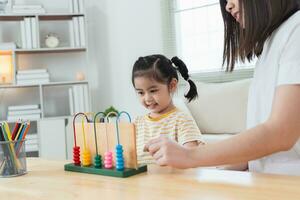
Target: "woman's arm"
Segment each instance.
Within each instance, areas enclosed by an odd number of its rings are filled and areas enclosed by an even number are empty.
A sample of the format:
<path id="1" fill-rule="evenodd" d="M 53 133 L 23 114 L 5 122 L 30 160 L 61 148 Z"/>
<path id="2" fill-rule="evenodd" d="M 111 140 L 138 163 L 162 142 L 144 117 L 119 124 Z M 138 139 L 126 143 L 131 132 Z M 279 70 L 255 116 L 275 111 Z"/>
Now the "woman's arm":
<path id="1" fill-rule="evenodd" d="M 191 148 L 198 147 L 198 142 L 196 141 L 190 141 L 192 142 L 187 142 L 184 144 L 183 145 L 184 147 Z"/>
<path id="2" fill-rule="evenodd" d="M 183 168 L 202 166 L 211 166 L 233 164 L 241 163 L 256 159 L 281 151 L 289 150 L 297 141 L 300 135 L 300 85 L 285 85 L 277 88 L 274 99 L 271 115 L 267 121 L 255 127 L 230 138 L 213 144 L 201 145 L 197 148 L 193 148 L 191 149 L 182 147 L 166 138 L 162 137 L 151 140 L 145 147 L 145 150 L 149 151 L 159 165 L 170 165 L 174 167 Z"/>

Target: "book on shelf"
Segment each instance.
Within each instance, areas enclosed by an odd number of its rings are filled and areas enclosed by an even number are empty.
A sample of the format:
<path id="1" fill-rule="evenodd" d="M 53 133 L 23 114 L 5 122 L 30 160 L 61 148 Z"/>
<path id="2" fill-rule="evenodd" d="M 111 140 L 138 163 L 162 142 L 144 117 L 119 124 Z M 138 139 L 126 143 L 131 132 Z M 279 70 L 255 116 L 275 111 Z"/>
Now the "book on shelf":
<path id="1" fill-rule="evenodd" d="M 7 13 L 11 13 L 12 8 L 13 4 L 13 0 L 7 0 L 7 3 L 5 7 L 5 12 Z"/>
<path id="2" fill-rule="evenodd" d="M 79 31 L 80 35 L 79 33 L 80 39 L 80 45 L 81 47 L 85 47 L 86 46 L 85 37 L 86 37 L 85 34 L 85 28 L 84 28 L 85 26 L 84 17 L 80 16 L 79 18 L 78 16 L 79 22 Z"/>
<path id="3" fill-rule="evenodd" d="M 78 0 L 73 0 L 73 5 L 74 13 L 79 13 L 79 4 Z"/>
<path id="4" fill-rule="evenodd" d="M 32 41 L 32 48 L 38 48 L 37 39 L 37 31 L 38 33 L 37 27 L 37 23 L 38 23 L 36 18 L 34 17 L 32 17 L 31 20 L 31 25 Z"/>
<path id="5" fill-rule="evenodd" d="M 47 73 L 47 69 L 29 69 L 27 70 L 18 70 L 17 73 L 20 74 L 34 74 Z"/>
<path id="6" fill-rule="evenodd" d="M 17 74 L 16 76 L 17 80 L 21 80 L 36 79 L 49 79 L 50 77 L 49 73 L 33 73 L 31 74 Z"/>
<path id="7" fill-rule="evenodd" d="M 75 41 L 74 44 L 75 42 L 75 47 L 80 47 L 80 37 L 79 22 L 79 18 L 77 17 L 73 17 L 72 22 L 73 20 L 74 34 Z"/>
<path id="8" fill-rule="evenodd" d="M 39 144 L 27 144 L 25 141 L 25 151 L 27 152 L 31 152 L 38 151 L 39 150 L 38 145 Z"/>
<path id="9" fill-rule="evenodd" d="M 3 50 L 12 50 L 16 49 L 16 43 L 12 42 L 1 42 L 0 45 L 0 49 Z"/>
<path id="10" fill-rule="evenodd" d="M 78 8 L 79 6 L 78 10 L 79 8 L 79 13 L 84 13 L 84 1 L 82 0 L 78 0 L 78 6 L 79 4 Z"/>
<path id="11" fill-rule="evenodd" d="M 70 115 L 74 116 L 72 115 L 76 114 L 74 112 L 74 104 L 73 89 L 71 88 L 68 89 L 69 95 L 69 103 Z"/>
<path id="12" fill-rule="evenodd" d="M 30 107 L 32 105 L 25 105 L 24 106 L 12 106 L 16 108 L 9 107 L 8 108 L 8 115 L 14 116 L 17 115 L 22 115 L 35 114 L 39 114 L 41 113 L 41 109 L 37 108 L 33 109 L 29 109 Z M 28 109 L 24 109 L 24 108 L 28 108 Z M 17 108 L 15 107 L 19 107 Z M 32 106 L 33 108 L 33 105 Z"/>
<path id="13" fill-rule="evenodd" d="M 73 93 L 74 109 L 73 109 L 75 113 L 76 113 L 80 112 L 80 107 L 79 98 L 80 100 L 79 94 L 77 90 L 78 89 L 77 85 L 75 85 L 72 87 Z"/>
<path id="14" fill-rule="evenodd" d="M 26 137 L 27 140 L 37 140 L 38 139 L 38 135 L 36 134 L 28 134 Z"/>
<path id="15" fill-rule="evenodd" d="M 69 28 L 69 33 L 70 47 L 75 47 L 75 35 L 74 28 L 74 24 L 73 20 L 69 20 L 68 22 Z"/>
<path id="16" fill-rule="evenodd" d="M 88 85 L 84 84 L 86 85 L 83 85 L 83 89 L 84 95 L 83 93 L 84 99 L 84 110 L 89 111 L 90 110 L 89 103 L 89 96 Z"/>
<path id="17" fill-rule="evenodd" d="M 68 5 L 69 13 L 73 13 L 74 11 L 73 4 L 73 0 L 68 0 Z"/>
<path id="18" fill-rule="evenodd" d="M 13 5 L 12 8 L 15 9 L 29 9 L 32 10 L 41 9 L 44 7 L 41 5 L 20 5 L 16 4 L 18 5 Z"/>
<path id="19" fill-rule="evenodd" d="M 45 14 L 46 12 L 46 10 L 44 9 L 37 9 L 33 10 L 27 9 L 14 9 L 13 8 L 12 13 L 17 14 Z"/>
<path id="20" fill-rule="evenodd" d="M 81 84 L 79 85 L 75 85 L 70 88 L 69 93 L 69 98 L 70 114 L 73 115 L 74 113 L 83 112 L 88 112 L 90 111 L 89 104 L 89 98 L 88 94 L 89 94 L 87 85 Z"/>
<path id="21" fill-rule="evenodd" d="M 31 105 L 20 105 L 8 106 L 8 111 L 12 111 L 27 110 L 32 110 L 39 109 L 40 105 L 39 107 L 39 104 L 33 104 Z"/>
<path id="22" fill-rule="evenodd" d="M 31 21 L 30 17 L 26 17 L 24 18 L 25 26 L 25 35 L 26 47 L 24 48 L 31 49 L 32 49 L 32 32 L 31 25 Z"/>
<path id="23" fill-rule="evenodd" d="M 35 78 L 37 79 L 27 79 L 17 80 L 17 85 L 30 85 L 41 84 L 45 84 L 50 82 L 49 78 L 43 78 L 39 79 Z"/>
<path id="24" fill-rule="evenodd" d="M 79 95 L 79 111 L 82 112 L 86 112 L 85 108 L 84 107 L 84 98 L 83 94 L 84 96 L 83 87 L 82 85 L 77 85 L 77 91 Z"/>
<path id="25" fill-rule="evenodd" d="M 13 5 L 12 8 L 12 13 L 21 14 L 41 14 L 46 13 L 46 10 L 44 9 L 42 5 Z"/>
<path id="26" fill-rule="evenodd" d="M 50 81 L 50 76 L 46 69 L 34 69 L 32 70 L 18 70 L 16 77 L 17 85 L 23 85 L 38 84 L 42 84 L 49 83 Z"/>
<path id="27" fill-rule="evenodd" d="M 37 138 L 35 139 L 30 139 L 26 138 L 26 144 L 30 145 L 28 144 L 33 145 L 39 144 L 38 143 L 38 139 Z"/>
<path id="28" fill-rule="evenodd" d="M 34 17 L 25 17 L 24 20 L 20 20 L 21 40 L 22 48 L 27 49 L 37 48 L 39 47 L 38 34 L 38 23 L 36 18 Z"/>
<path id="29" fill-rule="evenodd" d="M 83 13 L 84 11 L 84 1 L 82 0 L 69 0 L 69 12 L 72 13 Z"/>
<path id="30" fill-rule="evenodd" d="M 26 38 L 26 33 L 25 29 L 26 31 L 25 20 L 21 20 L 20 23 L 21 37 L 21 46 L 22 48 L 26 48 L 27 47 Z"/>
<path id="31" fill-rule="evenodd" d="M 70 7 L 70 12 L 72 10 L 71 14 L 72 13 L 78 13 L 79 11 L 79 4 L 78 0 L 71 0 L 70 3 L 71 4 Z"/>
<path id="32" fill-rule="evenodd" d="M 85 25 L 84 17 L 82 16 L 78 17 L 73 17 L 71 21 L 69 23 L 70 46 L 73 47 L 85 47 L 86 45 Z"/>
<path id="33" fill-rule="evenodd" d="M 41 110 L 39 109 L 29 109 L 27 110 L 20 110 L 12 111 L 8 111 L 8 116 L 22 115 L 33 114 L 40 114 L 41 112 Z"/>
<path id="34" fill-rule="evenodd" d="M 10 121 L 25 120 L 38 120 L 42 117 L 41 116 L 40 114 L 29 114 L 27 115 L 19 115 L 11 116 L 7 116 L 7 120 Z"/>

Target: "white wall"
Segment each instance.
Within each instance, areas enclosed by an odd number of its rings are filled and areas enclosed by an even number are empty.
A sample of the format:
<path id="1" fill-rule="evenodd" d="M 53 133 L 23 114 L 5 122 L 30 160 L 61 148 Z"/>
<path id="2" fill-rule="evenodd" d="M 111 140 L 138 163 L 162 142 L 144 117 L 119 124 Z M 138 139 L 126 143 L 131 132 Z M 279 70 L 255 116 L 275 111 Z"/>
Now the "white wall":
<path id="1" fill-rule="evenodd" d="M 141 114 L 144 110 L 138 101 L 131 83 L 131 75 L 132 65 L 139 56 L 157 53 L 163 53 L 163 34 L 161 6 L 162 0 L 88 0 L 86 6 L 88 23 L 89 41 L 89 54 L 90 68 L 88 76 L 92 84 L 93 100 L 93 109 L 100 110 L 112 105 L 121 110 L 125 110 L 129 112 L 133 115 Z"/>
<path id="2" fill-rule="evenodd" d="M 162 4 L 167 0 L 84 0 L 86 8 L 88 39 L 88 56 L 87 77 L 90 83 L 92 92 L 92 103 L 93 111 L 100 111 L 112 105 L 121 110 L 126 110 L 135 116 L 144 110 L 137 99 L 131 83 L 131 72 L 133 64 L 138 57 L 150 54 L 159 53 L 163 53 L 163 39 L 164 29 L 162 19 L 164 15 L 162 12 Z M 22 64 L 21 68 L 25 69 L 34 66 L 44 67 L 45 58 L 47 61 L 47 67 L 51 66 L 49 70 L 53 77 L 53 81 L 73 80 L 76 74 L 84 64 L 80 57 L 85 54 L 78 53 L 78 56 L 63 54 L 46 54 L 33 59 L 28 59 L 28 55 L 19 58 Z M 69 0 L 14 0 L 18 4 L 42 4 L 46 8 L 47 12 L 68 12 L 68 4 Z M 54 32 L 67 32 L 67 27 L 56 26 L 50 24 Z M 63 60 L 69 56 L 74 56 L 67 59 L 67 65 Z M 59 60 L 60 65 L 55 64 Z M 34 60 L 34 63 L 28 62 Z"/>

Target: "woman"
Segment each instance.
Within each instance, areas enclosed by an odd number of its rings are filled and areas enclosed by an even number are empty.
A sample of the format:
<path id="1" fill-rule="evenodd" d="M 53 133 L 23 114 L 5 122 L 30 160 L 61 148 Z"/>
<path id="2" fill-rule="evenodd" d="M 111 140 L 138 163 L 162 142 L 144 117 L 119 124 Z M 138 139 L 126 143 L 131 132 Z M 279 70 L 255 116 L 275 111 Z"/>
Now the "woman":
<path id="1" fill-rule="evenodd" d="M 164 137 L 160 137 L 152 140 L 145 146 L 145 150 L 149 152 L 159 165 L 167 165 L 179 168 L 186 168 L 202 166 L 233 165 L 239 165 L 239 169 L 246 169 L 248 166 L 250 171 L 284 174 L 300 175 L 300 143 L 298 139 L 300 135 L 300 11 L 299 0 L 220 0 L 225 29 L 224 56 L 224 63 L 226 62 L 228 71 L 233 71 L 237 60 L 251 60 L 254 56 L 258 57 L 253 80 L 249 93 L 247 117 L 247 130 L 233 137 L 214 144 L 203 145 L 196 149 L 188 149 L 180 146 Z"/>

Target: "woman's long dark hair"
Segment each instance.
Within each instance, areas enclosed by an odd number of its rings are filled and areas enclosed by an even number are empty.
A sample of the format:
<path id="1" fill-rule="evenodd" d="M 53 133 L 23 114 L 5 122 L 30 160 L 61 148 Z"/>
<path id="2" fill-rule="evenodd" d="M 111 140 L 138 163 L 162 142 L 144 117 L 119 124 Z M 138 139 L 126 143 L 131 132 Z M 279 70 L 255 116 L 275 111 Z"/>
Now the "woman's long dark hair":
<path id="1" fill-rule="evenodd" d="M 227 0 L 220 0 L 220 4 L 224 23 L 224 41 L 223 62 L 223 66 L 226 62 L 226 71 L 233 71 L 236 61 L 240 60 L 244 62 L 246 60 L 251 61 L 255 56 L 259 57 L 262 52 L 264 43 L 273 32 L 275 30 L 286 20 L 292 15 L 300 9 L 300 0 L 239 0 L 240 14 L 241 18 L 244 18 L 244 27 L 241 27 L 239 23 L 226 11 Z"/>
<path id="2" fill-rule="evenodd" d="M 137 77 L 142 77 L 142 76 L 146 77 L 151 78 L 161 83 L 168 85 L 170 84 L 173 78 L 178 79 L 177 70 L 185 80 L 189 82 L 190 88 L 189 92 L 185 96 L 189 102 L 195 99 L 198 95 L 196 86 L 192 80 L 190 80 L 187 67 L 184 62 L 177 57 L 174 57 L 170 60 L 164 56 L 159 54 L 155 55 L 151 55 L 139 58 L 134 64 L 132 72 L 132 83 L 135 87 L 134 79 Z M 173 64 L 176 66 L 174 68 Z"/>

